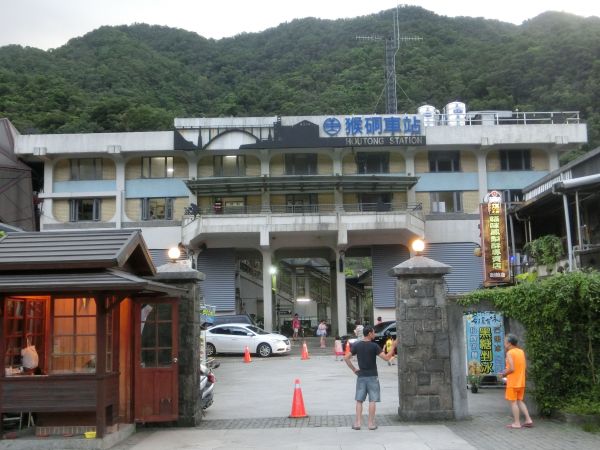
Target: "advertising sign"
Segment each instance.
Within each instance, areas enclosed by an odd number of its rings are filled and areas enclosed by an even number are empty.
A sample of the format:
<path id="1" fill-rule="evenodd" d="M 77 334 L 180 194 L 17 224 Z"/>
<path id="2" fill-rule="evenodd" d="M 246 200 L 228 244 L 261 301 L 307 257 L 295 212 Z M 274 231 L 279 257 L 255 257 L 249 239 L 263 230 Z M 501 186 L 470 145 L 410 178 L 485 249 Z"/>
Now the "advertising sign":
<path id="1" fill-rule="evenodd" d="M 495 312 L 478 312 L 466 314 L 467 363 L 472 364 L 473 361 L 478 363 L 482 374 L 497 374 L 505 369 L 504 338 L 503 316 Z"/>
<path id="2" fill-rule="evenodd" d="M 510 282 L 510 274 L 505 212 L 501 194 L 497 191 L 492 191 L 487 196 L 487 203 L 480 204 L 480 226 L 482 241 L 482 253 L 484 264 L 484 285 L 488 286 L 497 284 Z"/>

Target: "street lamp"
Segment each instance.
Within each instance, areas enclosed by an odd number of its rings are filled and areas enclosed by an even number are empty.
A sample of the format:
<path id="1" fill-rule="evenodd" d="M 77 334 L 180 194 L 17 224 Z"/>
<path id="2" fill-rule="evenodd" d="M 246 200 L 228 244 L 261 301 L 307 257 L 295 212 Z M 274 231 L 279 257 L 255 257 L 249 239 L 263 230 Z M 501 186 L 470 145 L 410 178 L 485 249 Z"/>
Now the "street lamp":
<path id="1" fill-rule="evenodd" d="M 424 251 L 425 247 L 425 242 L 421 239 L 416 239 L 411 243 L 411 247 L 414 252 L 417 256 L 421 254 Z"/>
<path id="2" fill-rule="evenodd" d="M 179 258 L 181 256 L 181 252 L 178 247 L 173 247 L 168 250 L 168 256 L 171 261 L 171 262 L 175 263 Z"/>

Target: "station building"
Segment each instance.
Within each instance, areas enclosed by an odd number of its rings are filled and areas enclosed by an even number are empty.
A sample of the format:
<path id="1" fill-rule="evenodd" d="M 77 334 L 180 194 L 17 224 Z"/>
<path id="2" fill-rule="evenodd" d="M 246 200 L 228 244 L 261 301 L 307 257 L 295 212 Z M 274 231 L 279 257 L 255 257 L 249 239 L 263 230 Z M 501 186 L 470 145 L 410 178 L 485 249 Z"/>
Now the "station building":
<path id="1" fill-rule="evenodd" d="M 22 135 L 15 131 L 15 154 L 25 161 L 43 163 L 44 183 L 38 197 L 42 202 L 41 231 L 139 227 L 158 266 L 166 260 L 166 250 L 177 245 L 184 247 L 191 264 L 207 276 L 202 285 L 205 304 L 216 306 L 217 313 L 251 313 L 269 330 L 281 328 L 297 312 L 311 328 L 319 319 L 327 319 L 334 333 L 345 334 L 354 320 L 369 321 L 374 317 L 395 318 L 394 278 L 388 275 L 389 269 L 410 257 L 409 244 L 414 238 L 424 238 L 427 244 L 425 255 L 453 266 L 446 282 L 450 293 L 466 292 L 482 286 L 482 261 L 473 254 L 479 243 L 479 206 L 490 190 L 500 191 L 508 202 L 518 200 L 522 189 L 559 168 L 559 155 L 587 143 L 587 129 L 577 112 L 526 112 L 496 111 L 470 112 L 459 108 L 443 114 L 422 114 L 216 118 L 176 118 L 173 131 L 147 132 Z M 370 258 L 371 270 L 354 284 L 347 279 L 344 268 L 350 258 Z"/>

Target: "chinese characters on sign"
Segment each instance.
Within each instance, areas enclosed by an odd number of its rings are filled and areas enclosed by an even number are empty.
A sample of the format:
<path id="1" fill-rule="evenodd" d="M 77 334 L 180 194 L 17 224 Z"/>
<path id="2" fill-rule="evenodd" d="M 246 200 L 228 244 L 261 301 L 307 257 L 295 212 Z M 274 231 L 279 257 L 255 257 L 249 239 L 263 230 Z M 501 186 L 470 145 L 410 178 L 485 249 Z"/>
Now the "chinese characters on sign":
<path id="1" fill-rule="evenodd" d="M 478 312 L 466 315 L 467 362 L 475 361 L 478 362 L 481 368 L 481 373 L 485 375 L 490 374 L 496 374 L 500 372 L 504 369 L 504 348 L 503 344 L 504 336 L 503 318 L 502 315 L 494 312 Z"/>
<path id="2" fill-rule="evenodd" d="M 422 129 L 420 116 L 416 115 L 386 116 L 369 116 L 329 117 L 323 121 L 322 128 L 324 133 L 330 137 L 346 138 L 345 144 L 351 146 L 374 146 L 397 145 L 425 145 L 425 136 L 421 135 Z"/>
<path id="3" fill-rule="evenodd" d="M 510 277 L 508 251 L 508 247 L 506 239 L 506 228 L 503 203 L 501 195 L 498 191 L 493 191 L 488 194 L 488 202 L 480 205 L 481 211 L 481 218 L 480 223 L 482 242 L 483 257 L 485 272 L 485 277 L 484 284 L 487 286 L 499 283 L 509 282 Z"/>

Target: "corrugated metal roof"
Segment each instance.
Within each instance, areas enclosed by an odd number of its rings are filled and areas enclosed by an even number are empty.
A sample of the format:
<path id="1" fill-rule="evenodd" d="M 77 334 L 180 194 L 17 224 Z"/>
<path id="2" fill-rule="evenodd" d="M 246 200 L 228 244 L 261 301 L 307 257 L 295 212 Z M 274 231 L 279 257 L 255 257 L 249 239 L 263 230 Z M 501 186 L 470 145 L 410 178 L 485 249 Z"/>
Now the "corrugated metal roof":
<path id="1" fill-rule="evenodd" d="M 123 267 L 127 264 L 136 273 L 142 275 L 155 275 L 155 268 L 146 246 L 139 230 L 86 230 L 77 231 L 10 233 L 0 240 L 0 271 L 8 271 L 48 269 L 53 270 Z"/>
<path id="2" fill-rule="evenodd" d="M 111 269 L 95 271 L 66 272 L 24 273 L 0 273 L 0 292 L 6 293 L 17 292 L 22 294 L 26 293 L 57 292 L 87 292 L 94 291 L 127 292 L 134 293 L 151 292 L 172 295 L 180 295 L 184 290 L 176 287 L 147 280 L 119 270 Z"/>

